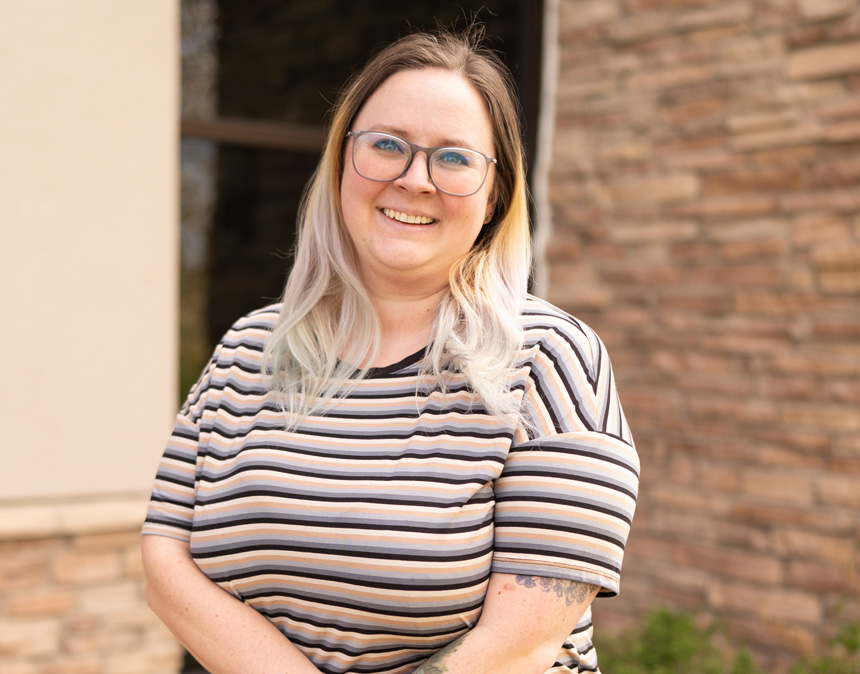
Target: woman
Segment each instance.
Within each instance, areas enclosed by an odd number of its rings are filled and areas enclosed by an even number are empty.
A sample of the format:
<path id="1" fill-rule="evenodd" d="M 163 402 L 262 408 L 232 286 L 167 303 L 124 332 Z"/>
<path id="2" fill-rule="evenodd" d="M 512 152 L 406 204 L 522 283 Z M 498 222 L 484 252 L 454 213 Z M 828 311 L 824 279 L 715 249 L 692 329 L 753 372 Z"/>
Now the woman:
<path id="1" fill-rule="evenodd" d="M 213 673 L 360 674 L 539 674 L 598 670 L 591 640 L 590 602 L 598 593 L 617 594 L 621 559 L 635 504 L 638 464 L 603 346 L 590 328 L 525 292 L 530 261 L 526 193 L 517 112 L 506 70 L 473 36 L 414 34 L 381 51 L 351 82 L 338 101 L 323 157 L 305 197 L 295 264 L 280 304 L 251 313 L 228 331 L 182 409 L 160 467 L 144 532 L 143 550 L 149 603 L 190 652 Z"/>

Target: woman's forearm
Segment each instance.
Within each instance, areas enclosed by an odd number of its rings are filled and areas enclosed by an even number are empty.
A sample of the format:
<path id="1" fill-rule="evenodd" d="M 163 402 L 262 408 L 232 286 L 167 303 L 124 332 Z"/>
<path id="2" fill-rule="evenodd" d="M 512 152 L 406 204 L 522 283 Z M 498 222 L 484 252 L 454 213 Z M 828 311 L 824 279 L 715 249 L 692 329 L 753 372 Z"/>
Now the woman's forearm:
<path id="1" fill-rule="evenodd" d="M 543 674 L 551 668 L 565 640 L 579 620 L 586 612 L 598 590 L 597 586 L 569 580 L 500 574 L 493 574 L 487 593 L 481 618 L 474 628 L 432 656 L 411 674 Z"/>
<path id="2" fill-rule="evenodd" d="M 320 674 L 319 670 L 267 619 L 252 608 L 223 590 L 205 576 L 191 559 L 187 544 L 160 536 L 146 535 L 142 543 L 144 566 L 147 580 L 146 599 L 150 606 L 191 654 L 212 674 Z"/>

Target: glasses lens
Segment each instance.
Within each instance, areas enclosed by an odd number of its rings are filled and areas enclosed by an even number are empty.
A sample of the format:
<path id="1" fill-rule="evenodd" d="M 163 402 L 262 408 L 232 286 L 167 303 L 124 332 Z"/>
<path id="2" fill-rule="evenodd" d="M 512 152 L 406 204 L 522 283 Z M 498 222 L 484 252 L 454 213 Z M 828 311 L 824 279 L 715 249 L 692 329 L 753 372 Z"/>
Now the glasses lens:
<path id="1" fill-rule="evenodd" d="M 440 148 L 433 153 L 430 160 L 431 172 L 431 177 L 438 188 L 453 195 L 469 195 L 474 193 L 482 186 L 488 170 L 487 159 L 481 154 L 471 150 L 459 148 Z"/>
<path id="2" fill-rule="evenodd" d="M 386 181 L 396 179 L 403 171 L 411 154 L 409 146 L 393 136 L 379 133 L 366 133 L 355 138 L 353 157 L 355 169 L 362 176 L 369 179 L 379 181 Z"/>
<path id="3" fill-rule="evenodd" d="M 408 143 L 396 137 L 383 133 L 369 132 L 354 136 L 353 155 L 353 163 L 358 174 L 367 179 L 378 181 L 390 181 L 399 177 L 404 171 L 412 155 L 412 150 Z M 488 171 L 488 160 L 484 155 L 471 150 L 459 148 L 438 148 L 430 155 L 430 177 L 435 186 L 442 191 L 457 196 L 468 196 L 478 191 L 483 184 Z"/>

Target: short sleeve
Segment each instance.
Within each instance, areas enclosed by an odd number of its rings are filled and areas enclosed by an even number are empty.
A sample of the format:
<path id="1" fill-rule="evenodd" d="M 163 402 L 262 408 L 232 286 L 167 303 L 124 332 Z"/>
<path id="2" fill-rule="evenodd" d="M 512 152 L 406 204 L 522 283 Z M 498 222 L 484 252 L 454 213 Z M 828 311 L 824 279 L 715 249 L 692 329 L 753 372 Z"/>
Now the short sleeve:
<path id="1" fill-rule="evenodd" d="M 493 572 L 556 577 L 599 585 L 602 595 L 614 596 L 619 592 L 621 564 L 636 504 L 640 463 L 619 401 L 611 366 L 603 344 L 589 327 L 556 310 L 555 314 L 534 319 L 526 331 L 529 373 L 525 394 L 526 406 L 533 425 L 532 431 L 515 439 L 495 488 L 495 528 Z"/>
<path id="2" fill-rule="evenodd" d="M 213 372 L 223 341 L 218 347 L 198 380 L 191 389 L 185 402 L 177 415 L 175 424 L 158 467 L 142 533 L 161 535 L 185 541 L 190 541 L 194 506 L 201 418 L 206 406 Z"/>

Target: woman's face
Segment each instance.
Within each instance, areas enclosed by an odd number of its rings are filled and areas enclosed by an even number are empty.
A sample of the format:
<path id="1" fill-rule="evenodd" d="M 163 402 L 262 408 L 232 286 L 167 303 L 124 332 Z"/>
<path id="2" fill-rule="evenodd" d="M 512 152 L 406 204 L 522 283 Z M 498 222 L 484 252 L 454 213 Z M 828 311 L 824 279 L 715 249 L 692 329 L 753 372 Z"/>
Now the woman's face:
<path id="1" fill-rule="evenodd" d="M 344 169 L 340 192 L 345 225 L 357 251 L 360 273 L 371 292 L 435 293 L 447 285 L 449 269 L 454 261 L 469 251 L 479 234 L 489 210 L 495 169 L 491 166 L 483 186 L 471 196 L 453 196 L 439 191 L 428 177 L 426 153 L 417 153 L 405 175 L 390 182 L 376 182 L 357 175 L 352 160 L 353 138 L 347 138 L 344 150 Z M 465 78 L 445 70 L 429 68 L 403 71 L 391 76 L 368 98 L 351 125 L 351 131 L 374 131 L 388 133 L 423 147 L 452 146 L 476 150 L 490 156 L 495 156 L 491 122 L 486 106 L 478 93 Z"/>

